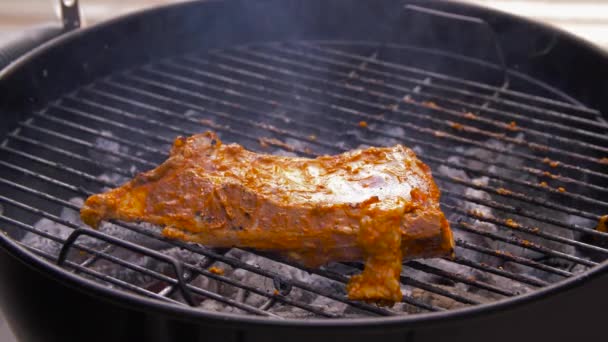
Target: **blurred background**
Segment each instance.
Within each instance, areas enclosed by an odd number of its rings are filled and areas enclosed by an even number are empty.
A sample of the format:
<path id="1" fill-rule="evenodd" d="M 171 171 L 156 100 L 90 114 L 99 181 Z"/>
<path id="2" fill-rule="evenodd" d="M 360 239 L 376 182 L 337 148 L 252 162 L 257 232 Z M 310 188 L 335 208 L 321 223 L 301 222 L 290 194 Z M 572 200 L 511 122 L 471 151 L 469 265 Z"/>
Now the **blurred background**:
<path id="1" fill-rule="evenodd" d="M 525 16 L 549 23 L 586 38 L 607 49 L 608 49 L 608 0 L 458 0 L 466 2 L 474 3 Z M 0 42 L 7 40 L 15 33 L 27 27 L 57 19 L 58 5 L 58 0 L 0 0 Z M 86 26 L 103 20 L 144 8 L 169 3 L 179 2 L 183 0 L 79 0 Z"/>
<path id="2" fill-rule="evenodd" d="M 475 3 L 532 18 L 557 26 L 574 33 L 608 49 L 608 0 L 459 0 L 465 2 Z M 9 39 L 12 34 L 27 27 L 57 19 L 58 7 L 58 0 L 0 0 L 0 41 Z M 122 15 L 140 9 L 162 4 L 178 2 L 182 0 L 79 0 L 86 26 L 115 16 Z"/>
<path id="3" fill-rule="evenodd" d="M 608 0 L 461 0 L 459 1 L 474 3 L 532 18 L 564 29 L 595 43 L 608 50 Z M 17 33 L 29 27 L 58 20 L 59 6 L 59 0 L 0 0 L 0 44 L 11 39 Z M 164 4 L 179 2 L 185 0 L 80 0 L 80 6 L 85 27 L 107 19 L 141 9 Z M 4 319 L 0 307 L 0 342 L 11 342 L 15 341 Z"/>

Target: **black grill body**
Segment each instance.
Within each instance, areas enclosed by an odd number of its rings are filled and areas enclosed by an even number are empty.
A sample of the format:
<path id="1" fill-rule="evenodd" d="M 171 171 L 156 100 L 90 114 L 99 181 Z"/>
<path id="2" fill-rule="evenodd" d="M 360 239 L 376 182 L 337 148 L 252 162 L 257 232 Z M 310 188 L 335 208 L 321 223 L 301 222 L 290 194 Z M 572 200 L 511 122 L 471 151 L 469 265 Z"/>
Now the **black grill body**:
<path id="1" fill-rule="evenodd" d="M 430 1 L 265 0 L 261 1 L 209 1 L 188 3 L 150 10 L 84 30 L 66 34 L 41 46 L 4 70 L 0 76 L 0 110 L 5 124 L 0 127 L 0 137 L 16 136 L 16 127 L 33 129 L 27 120 L 32 116 L 43 121 L 44 109 L 51 104 L 65 105 L 55 100 L 95 87 L 108 76 L 116 83 L 133 87 L 121 74 L 141 75 L 143 66 L 182 55 L 258 45 L 264 48 L 253 53 L 266 54 L 268 49 L 288 49 L 305 54 L 327 44 L 335 47 L 345 42 L 357 42 L 362 56 L 377 53 L 385 60 L 399 62 L 432 73 L 466 79 L 488 85 L 486 96 L 491 99 L 497 90 L 506 87 L 525 96 L 505 94 L 507 102 L 542 103 L 544 110 L 530 114 L 546 120 L 559 110 L 572 111 L 581 120 L 571 120 L 572 136 L 554 140 L 542 135 L 542 127 L 535 127 L 537 142 L 557 148 L 546 153 L 573 167 L 562 170 L 580 186 L 594 186 L 586 198 L 552 192 L 546 196 L 565 210 L 591 218 L 601 214 L 601 198 L 595 195 L 606 191 L 605 170 L 591 158 L 607 157 L 601 153 L 605 119 L 600 113 L 608 112 L 608 58 L 602 51 L 565 33 L 512 16 L 454 2 Z M 36 341 L 203 340 L 227 341 L 337 339 L 366 340 L 379 336 L 394 341 L 474 340 L 591 339 L 602 335 L 603 310 L 608 303 L 604 290 L 608 284 L 607 264 L 603 261 L 601 249 L 584 260 L 568 255 L 569 260 L 594 268 L 529 294 L 464 309 L 407 316 L 337 320 L 285 320 L 207 312 L 134 295 L 87 280 L 47 261 L 17 245 L 13 240 L 0 236 L 0 300 L 18 337 L 25 341 Z M 588 156 L 586 147 L 575 144 L 578 136 L 577 128 L 592 130 L 591 141 L 599 147 Z M 405 5 L 417 5 L 483 21 L 424 14 Z M 18 212 L 10 218 L 26 225 L 33 225 L 36 217 Z M 247 125 L 236 122 L 225 137 L 238 136 L 247 130 Z M 293 77 L 294 85 L 305 75 L 320 83 L 314 68 Z M 25 170 L 19 181 L 23 184 L 40 181 Z M 364 96 L 356 102 L 363 107 L 373 107 Z M 43 194 L 54 189 L 53 184 L 36 188 Z M 255 55 L 237 56 L 242 60 L 255 62 Z M 154 71 L 166 73 L 178 67 L 174 65 Z M 531 196 L 523 199 L 534 205 L 542 205 Z M 152 162 L 149 166 L 162 160 L 158 155 L 148 158 Z M 330 94 L 337 85 L 328 84 L 325 90 Z M 41 205 L 41 210 L 51 212 L 54 207 Z M 62 123 L 50 120 L 46 129 Z M 263 88 L 255 88 L 255 94 L 266 94 Z M 70 174 L 57 176 L 68 183 Z M 593 237 L 581 236 L 582 241 L 594 241 Z M 64 165 L 45 165 L 60 170 Z M 354 102 L 351 97 L 336 102 Z M 578 178 L 581 167 L 586 178 Z M 19 230 L 11 230 L 13 237 L 19 235 Z M 337 152 L 328 148 L 321 153 Z M 502 292 L 510 297 L 509 288 Z M 370 139 L 371 134 L 357 139 Z M 288 62 L 274 59 L 277 64 Z M 458 209 L 452 202 L 446 205 Z"/>
<path id="2" fill-rule="evenodd" d="M 601 337 L 602 313 L 605 309 L 605 299 L 602 295 L 608 281 L 607 274 L 597 274 L 587 279 L 582 279 L 570 288 L 511 305 L 497 305 L 463 315 L 454 313 L 432 317 L 419 317 L 406 323 L 390 319 L 383 322 L 348 321 L 341 323 L 303 322 L 285 324 L 279 321 L 254 322 L 232 317 L 208 317 L 204 314 L 194 315 L 187 310 L 159 305 L 154 301 L 108 295 L 108 290 L 83 283 L 81 279 L 67 279 L 63 276 L 49 278 L 49 266 L 34 267 L 16 259 L 27 260 L 25 255 L 10 256 L 4 249 L 0 260 L 3 274 L 2 289 L 2 307 L 7 309 L 9 321 L 19 339 L 25 341 L 123 341 L 141 340 L 158 341 L 284 341 L 305 341 L 309 340 L 328 341 L 339 339 L 362 341 L 378 338 L 388 341 L 435 341 L 444 339 L 481 341 L 491 339 L 497 341 L 552 339 L 556 340 L 589 339 Z"/>

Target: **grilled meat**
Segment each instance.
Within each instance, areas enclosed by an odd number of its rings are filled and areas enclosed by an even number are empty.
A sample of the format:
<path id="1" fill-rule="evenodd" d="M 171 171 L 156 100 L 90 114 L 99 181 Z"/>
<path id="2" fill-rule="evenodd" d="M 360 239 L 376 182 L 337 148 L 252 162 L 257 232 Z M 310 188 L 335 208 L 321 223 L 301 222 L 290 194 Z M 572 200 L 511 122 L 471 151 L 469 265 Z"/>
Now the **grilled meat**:
<path id="1" fill-rule="evenodd" d="M 168 237 L 216 247 L 244 247 L 275 251 L 312 267 L 332 261 L 365 261 L 364 272 L 352 277 L 347 287 L 349 298 L 387 304 L 402 300 L 399 278 L 403 259 L 445 256 L 453 254 L 453 238 L 447 222 L 439 206 L 439 192 L 426 165 L 416 158 L 414 152 L 400 145 L 388 148 L 372 148 L 350 151 L 340 155 L 310 159 L 267 155 L 251 152 L 236 144 L 224 145 L 214 133 L 208 132 L 187 138 L 177 138 L 167 161 L 155 169 L 139 175 L 121 187 L 89 197 L 81 211 L 82 220 L 95 228 L 103 220 L 145 221 L 163 226 L 163 234 Z"/>

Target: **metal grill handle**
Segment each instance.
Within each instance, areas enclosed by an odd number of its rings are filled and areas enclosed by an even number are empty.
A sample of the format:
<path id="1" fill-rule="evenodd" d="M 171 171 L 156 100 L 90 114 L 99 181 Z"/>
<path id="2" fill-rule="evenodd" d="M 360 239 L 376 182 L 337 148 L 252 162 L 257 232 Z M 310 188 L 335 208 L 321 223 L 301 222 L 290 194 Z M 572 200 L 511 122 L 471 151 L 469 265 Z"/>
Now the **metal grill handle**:
<path id="1" fill-rule="evenodd" d="M 188 288 L 184 276 L 183 264 L 179 261 L 169 256 L 149 249 L 136 244 L 113 237 L 94 230 L 81 228 L 75 230 L 69 235 L 61 249 L 56 263 L 60 266 L 66 261 L 69 249 L 81 235 L 86 235 L 131 250 L 135 251 L 159 260 L 162 260 L 172 265 L 175 273 L 177 285 L 185 301 L 191 306 L 196 306 L 196 303 L 193 298 L 191 292 Z"/>
<path id="2" fill-rule="evenodd" d="M 79 4 L 79 0 L 59 0 L 60 6 L 61 15 L 61 19 L 63 23 L 64 30 L 69 31 L 80 28 L 81 22 Z"/>

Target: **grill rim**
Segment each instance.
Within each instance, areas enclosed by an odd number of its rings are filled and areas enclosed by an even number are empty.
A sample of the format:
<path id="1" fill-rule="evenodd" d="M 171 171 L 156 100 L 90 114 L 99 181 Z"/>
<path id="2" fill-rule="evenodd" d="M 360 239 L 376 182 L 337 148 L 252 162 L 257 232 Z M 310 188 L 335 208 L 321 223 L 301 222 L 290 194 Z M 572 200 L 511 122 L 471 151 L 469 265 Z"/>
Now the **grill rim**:
<path id="1" fill-rule="evenodd" d="M 285 318 L 280 320 L 248 315 L 210 311 L 162 302 L 120 290 L 107 288 L 98 283 L 75 274 L 19 246 L 17 242 L 0 234 L 0 247 L 12 257 L 43 275 L 47 276 L 64 285 L 109 302 L 134 309 L 138 311 L 153 309 L 158 313 L 171 315 L 181 319 L 210 319 L 215 324 L 229 325 L 236 323 L 261 327 L 306 327 L 313 326 L 317 328 L 352 328 L 354 323 L 364 328 L 376 330 L 388 327 L 415 327 L 439 321 L 445 322 L 471 318 L 516 308 L 543 300 L 548 297 L 571 290 L 580 289 L 588 283 L 608 273 L 608 260 L 582 273 L 531 292 L 489 303 L 444 311 L 389 317 L 302 319 Z M 177 9 L 192 6 L 196 3 L 213 3 L 230 2 L 230 0 L 191 0 L 181 3 L 164 5 L 119 17 L 87 28 L 68 32 L 45 43 L 18 58 L 0 72 L 0 82 L 4 82 L 16 74 L 23 68 L 27 68 L 32 61 L 38 58 L 44 58 L 45 53 L 71 41 L 137 18 L 161 14 L 168 9 Z M 559 33 L 562 38 L 584 46 L 589 52 L 608 60 L 608 51 L 604 51 L 596 45 L 561 29 L 498 10 L 492 10 L 479 6 L 458 1 L 436 0 L 428 4 L 442 4 L 498 14 L 515 22 L 534 25 L 551 32 Z M 517 70 L 507 69 L 517 73 Z M 555 89 L 561 93 L 562 89 Z"/>

